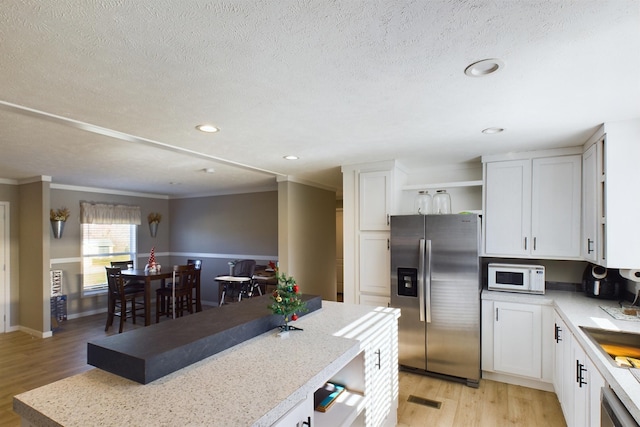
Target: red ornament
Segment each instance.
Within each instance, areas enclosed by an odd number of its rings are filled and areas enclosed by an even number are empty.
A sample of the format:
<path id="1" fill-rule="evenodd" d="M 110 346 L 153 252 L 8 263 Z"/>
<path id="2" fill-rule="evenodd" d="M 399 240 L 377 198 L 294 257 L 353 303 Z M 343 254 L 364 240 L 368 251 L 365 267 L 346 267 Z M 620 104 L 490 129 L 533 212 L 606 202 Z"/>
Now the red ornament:
<path id="1" fill-rule="evenodd" d="M 297 284 L 293 286 L 293 290 L 296 294 L 297 293 L 299 292 L 299 288 Z"/>
<path id="2" fill-rule="evenodd" d="M 291 317 L 292 321 L 294 321 L 298 319 L 298 315 L 294 313 Z"/>

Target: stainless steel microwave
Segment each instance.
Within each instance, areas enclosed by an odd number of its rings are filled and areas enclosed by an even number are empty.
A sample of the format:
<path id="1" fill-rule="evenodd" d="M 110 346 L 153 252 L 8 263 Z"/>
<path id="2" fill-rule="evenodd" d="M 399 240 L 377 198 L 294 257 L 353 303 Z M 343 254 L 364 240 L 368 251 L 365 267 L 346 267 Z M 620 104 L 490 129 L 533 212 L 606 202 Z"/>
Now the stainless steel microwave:
<path id="1" fill-rule="evenodd" d="M 489 263 L 488 266 L 488 289 L 491 290 L 513 292 L 540 294 L 545 294 L 545 270 L 544 266 L 538 265 L 510 264 Z"/>

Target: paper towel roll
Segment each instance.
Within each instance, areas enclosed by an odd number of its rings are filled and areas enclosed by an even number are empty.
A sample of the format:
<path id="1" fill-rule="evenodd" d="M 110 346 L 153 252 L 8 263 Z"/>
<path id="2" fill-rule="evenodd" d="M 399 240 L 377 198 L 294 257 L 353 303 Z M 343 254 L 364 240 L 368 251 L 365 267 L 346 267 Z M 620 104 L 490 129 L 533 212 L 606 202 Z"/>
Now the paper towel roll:
<path id="1" fill-rule="evenodd" d="M 622 277 L 631 281 L 640 283 L 640 269 L 620 269 L 619 272 Z"/>

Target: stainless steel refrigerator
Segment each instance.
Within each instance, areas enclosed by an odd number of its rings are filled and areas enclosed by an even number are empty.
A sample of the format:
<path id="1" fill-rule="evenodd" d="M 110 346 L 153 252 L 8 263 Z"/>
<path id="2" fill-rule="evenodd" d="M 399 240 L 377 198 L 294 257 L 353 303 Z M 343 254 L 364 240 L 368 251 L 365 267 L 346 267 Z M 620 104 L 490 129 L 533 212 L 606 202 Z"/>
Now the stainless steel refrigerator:
<path id="1" fill-rule="evenodd" d="M 391 217 L 391 306 L 402 309 L 399 321 L 399 364 L 404 368 L 426 373 L 438 374 L 466 381 L 467 385 L 477 387 L 480 377 L 480 261 L 479 256 L 480 222 L 477 214 L 457 214 L 453 215 L 411 215 Z"/>

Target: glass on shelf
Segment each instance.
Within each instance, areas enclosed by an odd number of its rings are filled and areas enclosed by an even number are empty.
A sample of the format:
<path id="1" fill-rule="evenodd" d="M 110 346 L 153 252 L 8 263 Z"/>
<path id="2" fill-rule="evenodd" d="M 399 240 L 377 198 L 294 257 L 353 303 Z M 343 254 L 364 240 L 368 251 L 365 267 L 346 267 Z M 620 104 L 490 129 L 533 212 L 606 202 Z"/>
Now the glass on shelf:
<path id="1" fill-rule="evenodd" d="M 451 199 L 449 194 L 444 190 L 437 190 L 436 194 L 433 198 L 433 214 L 451 214 Z"/>
<path id="2" fill-rule="evenodd" d="M 417 195 L 415 201 L 414 208 L 414 212 L 423 215 L 432 214 L 432 198 L 428 191 L 424 190 L 420 190 Z"/>

